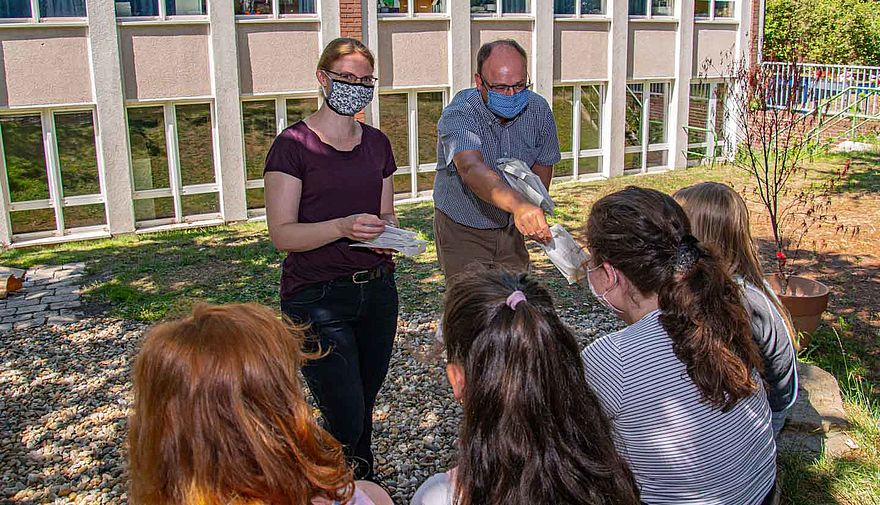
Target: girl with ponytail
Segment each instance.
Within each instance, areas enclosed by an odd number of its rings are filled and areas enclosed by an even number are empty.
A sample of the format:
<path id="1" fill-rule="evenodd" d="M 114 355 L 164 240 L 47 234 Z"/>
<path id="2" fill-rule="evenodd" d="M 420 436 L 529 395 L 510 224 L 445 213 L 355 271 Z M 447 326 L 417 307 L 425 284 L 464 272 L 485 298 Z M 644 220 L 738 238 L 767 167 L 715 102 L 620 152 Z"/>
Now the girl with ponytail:
<path id="1" fill-rule="evenodd" d="M 693 233 L 701 242 L 714 245 L 718 249 L 719 257 L 742 290 L 742 296 L 750 317 L 752 337 L 761 353 L 764 367 L 763 377 L 768 387 L 768 400 L 771 406 L 773 431 L 777 434 L 782 429 L 788 409 L 796 401 L 798 385 L 796 364 L 797 336 L 787 312 L 764 279 L 764 275 L 750 231 L 748 207 L 742 197 L 724 183 L 704 182 L 677 191 L 673 196 L 686 212 L 693 228 Z"/>
<path id="2" fill-rule="evenodd" d="M 461 274 L 446 294 L 443 337 L 447 355 L 447 374 L 456 398 L 462 403 L 464 413 L 460 432 L 458 466 L 448 473 L 435 475 L 421 486 L 412 501 L 413 505 L 530 505 L 541 504 L 638 505 L 638 491 L 630 470 L 615 449 L 610 434 L 612 428 L 594 392 L 588 387 L 575 338 L 559 319 L 548 291 L 527 275 L 493 270 Z"/>
<path id="3" fill-rule="evenodd" d="M 646 504 L 756 505 L 775 503 L 775 446 L 770 424 L 770 411 L 761 380 L 762 360 L 751 334 L 749 318 L 741 300 L 741 290 L 711 248 L 695 239 L 685 212 L 671 197 L 656 190 L 630 187 L 599 199 L 593 206 L 585 230 L 590 255 L 588 279 L 594 294 L 628 324 L 627 328 L 597 340 L 583 351 L 587 376 L 613 423 L 615 442 L 632 468 Z"/>

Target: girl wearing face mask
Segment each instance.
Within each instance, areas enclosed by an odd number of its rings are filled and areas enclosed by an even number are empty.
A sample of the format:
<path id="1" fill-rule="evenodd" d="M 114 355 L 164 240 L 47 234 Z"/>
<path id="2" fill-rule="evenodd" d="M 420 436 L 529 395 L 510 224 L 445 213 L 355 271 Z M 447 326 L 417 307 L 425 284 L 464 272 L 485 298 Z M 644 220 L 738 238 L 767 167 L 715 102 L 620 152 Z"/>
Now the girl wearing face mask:
<path id="1" fill-rule="evenodd" d="M 612 421 L 614 441 L 630 464 L 641 491 L 641 499 L 645 504 L 758 505 L 777 503 L 775 453 L 769 407 L 760 374 L 763 362 L 751 335 L 751 327 L 738 286 L 712 248 L 694 239 L 687 216 L 672 197 L 654 190 L 630 187 L 599 199 L 593 206 L 585 229 L 590 256 L 588 280 L 595 295 L 630 326 L 599 339 L 584 350 L 586 375 Z"/>
<path id="2" fill-rule="evenodd" d="M 396 168 L 389 139 L 380 131 L 355 120 L 353 116 L 365 108 L 374 97 L 374 55 L 358 40 L 342 38 L 331 41 L 320 56 L 316 77 L 325 101 L 316 113 L 284 130 L 275 140 L 267 157 L 264 174 L 267 221 L 270 236 L 276 248 L 288 252 L 281 275 L 281 310 L 294 320 L 311 326 L 305 350 L 326 352 L 322 358 L 308 362 L 302 372 L 324 419 L 324 426 L 342 445 L 357 478 L 373 478 L 373 456 L 371 448 L 372 414 L 377 395 L 387 373 L 397 324 L 398 300 L 391 257 L 382 251 L 350 247 L 353 243 L 377 238 L 388 224 L 397 225 L 393 204 L 392 176 Z"/>

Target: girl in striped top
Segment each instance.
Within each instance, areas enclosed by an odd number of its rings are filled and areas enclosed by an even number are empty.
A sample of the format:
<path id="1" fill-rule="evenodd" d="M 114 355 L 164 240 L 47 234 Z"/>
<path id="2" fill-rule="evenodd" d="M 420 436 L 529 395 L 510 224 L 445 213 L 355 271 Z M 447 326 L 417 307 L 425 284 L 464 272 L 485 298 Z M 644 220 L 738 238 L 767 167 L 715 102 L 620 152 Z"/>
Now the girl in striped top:
<path id="1" fill-rule="evenodd" d="M 798 383 L 796 363 L 797 336 L 787 312 L 764 279 L 764 275 L 750 231 L 748 209 L 742 197 L 727 185 L 714 182 L 703 182 L 677 191 L 673 196 L 686 212 L 693 228 L 693 234 L 702 242 L 716 246 L 720 257 L 733 277 L 741 286 L 746 307 L 750 314 L 752 336 L 761 353 L 764 366 L 763 377 L 768 387 L 768 399 L 772 413 L 773 431 L 777 434 L 783 427 L 787 411 L 797 398 Z"/>
<path id="2" fill-rule="evenodd" d="M 775 446 L 770 425 L 770 412 L 759 374 L 763 363 L 751 335 L 748 316 L 741 300 L 740 289 L 714 254 L 693 237 L 685 211 L 669 196 L 654 190 L 630 187 L 599 199 L 592 208 L 585 230 L 590 254 L 588 280 L 595 295 L 630 326 L 593 342 L 583 353 L 588 381 L 597 393 L 613 423 L 615 443 L 630 464 L 640 488 L 642 501 L 647 504 L 756 505 L 774 502 Z"/>

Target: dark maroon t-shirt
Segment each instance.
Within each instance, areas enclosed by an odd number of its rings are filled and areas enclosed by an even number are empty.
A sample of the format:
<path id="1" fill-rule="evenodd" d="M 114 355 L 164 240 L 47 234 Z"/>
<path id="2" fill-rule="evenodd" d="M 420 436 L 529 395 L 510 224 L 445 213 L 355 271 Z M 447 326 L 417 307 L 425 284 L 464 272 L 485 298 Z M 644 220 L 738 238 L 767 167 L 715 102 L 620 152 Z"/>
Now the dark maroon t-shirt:
<path id="1" fill-rule="evenodd" d="M 275 139 L 267 157 L 264 172 L 279 171 L 295 177 L 303 181 L 298 220 L 302 223 L 315 223 L 362 213 L 379 215 L 381 208 L 381 195 L 383 180 L 395 172 L 396 166 L 389 140 L 381 131 L 362 123 L 362 142 L 351 151 L 340 151 L 322 141 L 304 122 L 300 121 L 287 128 Z M 391 263 L 387 257 L 363 248 L 352 248 L 350 239 L 341 239 L 306 252 L 290 252 L 284 261 L 281 285 L 281 300 L 289 299 L 298 291 L 310 284 L 327 281 L 379 266 L 384 263 Z"/>

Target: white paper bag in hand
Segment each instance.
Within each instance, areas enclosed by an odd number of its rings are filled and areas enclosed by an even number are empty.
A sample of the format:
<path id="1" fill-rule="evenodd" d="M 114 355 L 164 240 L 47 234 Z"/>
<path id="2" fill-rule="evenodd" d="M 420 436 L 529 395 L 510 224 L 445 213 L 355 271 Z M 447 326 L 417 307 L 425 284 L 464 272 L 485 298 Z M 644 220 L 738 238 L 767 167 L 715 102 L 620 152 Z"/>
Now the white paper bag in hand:
<path id="1" fill-rule="evenodd" d="M 555 224 L 549 228 L 553 237 L 548 244 L 541 244 L 541 246 L 551 261 L 567 280 L 569 284 L 574 284 L 582 280 L 587 274 L 587 262 L 589 258 L 588 254 L 584 250 L 560 224 Z"/>
<path id="2" fill-rule="evenodd" d="M 519 192 L 531 203 L 543 209 L 545 213 L 552 214 L 555 208 L 555 204 L 540 178 L 523 162 L 517 159 L 507 158 L 497 159 L 498 167 L 501 170 L 510 186 Z"/>
<path id="3" fill-rule="evenodd" d="M 401 229 L 390 225 L 386 225 L 385 229 L 381 235 L 373 240 L 351 244 L 351 247 L 356 247 L 382 249 L 388 249 L 397 251 L 408 257 L 414 256 L 425 252 L 427 244 L 425 240 L 418 239 L 416 233 L 411 231 Z"/>

